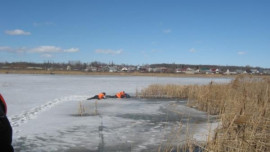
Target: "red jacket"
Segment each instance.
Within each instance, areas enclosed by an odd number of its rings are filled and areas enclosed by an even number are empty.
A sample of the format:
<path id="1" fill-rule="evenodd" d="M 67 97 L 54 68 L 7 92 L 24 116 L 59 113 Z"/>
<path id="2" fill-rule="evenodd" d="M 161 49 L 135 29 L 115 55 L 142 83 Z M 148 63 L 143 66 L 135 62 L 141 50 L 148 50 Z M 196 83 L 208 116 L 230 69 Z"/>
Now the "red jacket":
<path id="1" fill-rule="evenodd" d="M 6 115 L 7 111 L 7 106 L 5 101 L 2 95 L 0 93 L 0 115 L 1 113 L 0 122 L 0 151 L 3 152 L 1 151 L 9 152 L 13 152 L 14 150 L 12 144 L 12 128 L 8 119 Z"/>
<path id="2" fill-rule="evenodd" d="M 0 93 L 0 106 L 3 106 L 5 114 L 7 114 L 7 106 L 5 101 L 2 95 Z"/>
<path id="3" fill-rule="evenodd" d="M 98 99 L 103 99 L 105 95 L 103 93 L 99 93 L 101 94 L 98 94 Z"/>
<path id="4" fill-rule="evenodd" d="M 124 91 L 122 91 L 116 94 L 117 98 L 122 98 L 124 95 L 125 97 L 125 95 Z"/>

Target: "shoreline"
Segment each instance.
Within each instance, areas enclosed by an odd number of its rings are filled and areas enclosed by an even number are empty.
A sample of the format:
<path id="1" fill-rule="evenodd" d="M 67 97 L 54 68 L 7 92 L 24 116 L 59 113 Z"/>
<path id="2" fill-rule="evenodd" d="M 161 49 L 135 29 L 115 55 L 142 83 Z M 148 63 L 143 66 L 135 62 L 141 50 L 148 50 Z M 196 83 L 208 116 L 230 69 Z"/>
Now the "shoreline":
<path id="1" fill-rule="evenodd" d="M 41 70 L 5 70 L 1 69 L 0 72 L 0 74 L 39 74 L 58 75 L 81 75 L 96 76 L 100 75 L 105 76 L 139 76 L 166 77 L 192 77 L 211 78 L 232 78 L 238 76 L 236 75 L 231 75 L 213 74 L 192 74 L 166 73 L 150 73 L 132 72 L 93 72 L 75 71 L 71 71 L 57 70 L 53 71 Z"/>

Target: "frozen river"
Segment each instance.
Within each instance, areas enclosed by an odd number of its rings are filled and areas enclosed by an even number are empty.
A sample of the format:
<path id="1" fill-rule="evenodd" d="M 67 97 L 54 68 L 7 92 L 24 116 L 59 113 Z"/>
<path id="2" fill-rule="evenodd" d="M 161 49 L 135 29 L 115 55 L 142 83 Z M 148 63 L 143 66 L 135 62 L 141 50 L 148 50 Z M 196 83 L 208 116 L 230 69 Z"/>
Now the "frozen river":
<path id="1" fill-rule="evenodd" d="M 212 119 L 207 114 L 185 106 L 185 101 L 171 100 L 150 100 L 134 98 L 124 99 L 84 100 L 101 92 L 105 92 L 109 95 L 113 95 L 118 92 L 123 90 L 133 96 L 139 91 L 151 84 L 206 84 L 212 81 L 219 83 L 227 83 L 231 79 L 223 78 L 188 78 L 166 77 L 147 77 L 121 76 L 74 76 L 52 75 L 30 75 L 0 74 L 0 91 L 6 100 L 8 107 L 8 117 L 13 128 L 13 145 L 16 151 L 28 152 L 79 151 L 139 151 L 156 151 L 160 148 L 162 149 L 177 145 L 186 138 L 188 128 L 189 133 L 193 135 L 196 140 L 205 140 L 209 127 L 209 119 Z M 212 123 L 213 128 L 217 123 Z"/>

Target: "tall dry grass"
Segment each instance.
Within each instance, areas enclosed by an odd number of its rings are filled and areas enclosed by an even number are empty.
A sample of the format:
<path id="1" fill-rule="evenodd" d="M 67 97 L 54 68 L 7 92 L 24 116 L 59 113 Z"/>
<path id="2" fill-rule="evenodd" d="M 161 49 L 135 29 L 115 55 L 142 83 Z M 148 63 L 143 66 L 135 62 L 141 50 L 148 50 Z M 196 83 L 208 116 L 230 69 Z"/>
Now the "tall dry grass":
<path id="1" fill-rule="evenodd" d="M 270 84 L 270 78 L 265 78 L 245 77 L 241 76 L 235 78 L 233 81 L 227 84 L 219 84 L 211 83 L 207 85 L 190 85 L 186 86 L 174 85 L 152 85 L 138 93 L 138 96 L 144 97 L 177 98 L 186 98 L 188 101 L 187 105 L 212 114 L 219 115 L 221 126 L 217 129 L 213 138 L 206 143 L 205 151 L 259 151 L 270 151 Z"/>
<path id="2" fill-rule="evenodd" d="M 149 86 L 147 87 L 149 88 L 144 89 L 137 93 L 137 96 L 145 98 L 182 98 L 180 99 L 189 97 L 188 96 L 189 86 L 182 86 L 170 84 L 166 85 L 162 85 L 154 84 Z"/>

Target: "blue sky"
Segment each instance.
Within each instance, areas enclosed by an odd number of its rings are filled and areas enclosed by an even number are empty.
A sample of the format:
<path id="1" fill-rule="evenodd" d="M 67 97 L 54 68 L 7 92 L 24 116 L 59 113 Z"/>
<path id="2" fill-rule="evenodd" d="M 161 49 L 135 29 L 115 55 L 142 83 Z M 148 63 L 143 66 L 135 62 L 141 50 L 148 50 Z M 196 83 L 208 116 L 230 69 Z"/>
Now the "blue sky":
<path id="1" fill-rule="evenodd" d="M 244 66 L 249 65 L 270 68 L 270 0 L 214 0 L 22 0 L 0 0 L 0 62 L 15 62 L 19 61 L 36 62 L 61 62 L 76 61 L 87 62 L 98 61 L 107 63 L 112 62 L 119 64 L 132 64 L 136 65 L 158 63 L 197 64 L 231 65 Z"/>

